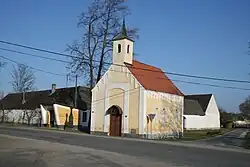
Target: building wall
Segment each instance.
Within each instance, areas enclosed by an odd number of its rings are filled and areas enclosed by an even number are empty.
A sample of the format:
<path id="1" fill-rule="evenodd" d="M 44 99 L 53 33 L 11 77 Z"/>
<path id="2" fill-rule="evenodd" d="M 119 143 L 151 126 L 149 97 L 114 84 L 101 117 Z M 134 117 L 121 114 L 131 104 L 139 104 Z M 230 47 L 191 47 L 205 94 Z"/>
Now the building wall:
<path id="1" fill-rule="evenodd" d="M 219 129 L 220 127 L 220 115 L 216 102 L 214 95 L 212 95 L 206 111 L 205 116 L 188 115 L 184 115 L 185 119 L 185 123 L 184 124 L 186 129 Z"/>
<path id="2" fill-rule="evenodd" d="M 21 123 L 28 124 L 28 121 L 26 115 L 25 118 L 23 117 L 25 112 L 31 113 L 29 112 L 36 112 L 32 110 L 5 110 L 6 119 L 4 120 L 5 122 L 16 123 Z M 30 124 L 38 124 L 40 123 L 40 119 L 39 116 L 36 116 L 31 119 Z M 0 118 L 2 118 L 2 112 L 0 112 Z"/>
<path id="3" fill-rule="evenodd" d="M 152 122 L 152 127 L 150 120 L 149 122 L 145 127 L 144 125 L 144 130 L 149 138 L 153 137 L 154 138 L 162 138 L 170 136 L 178 136 L 179 134 L 183 132 L 182 124 L 183 106 L 184 102 L 184 98 L 183 96 L 179 96 L 166 93 L 162 93 L 153 91 L 147 91 L 147 101 L 146 114 L 155 114 L 155 117 Z"/>
<path id="4" fill-rule="evenodd" d="M 112 105 L 117 105 L 121 108 L 123 113 L 122 116 L 122 133 L 125 134 L 136 131 L 136 133 L 139 133 L 139 111 L 140 101 L 139 103 L 140 95 L 140 85 L 134 77 L 126 67 L 116 66 L 111 65 L 108 71 L 104 74 L 102 78 L 92 90 L 92 101 L 91 124 L 91 132 L 103 132 L 108 134 L 109 132 L 110 116 L 105 113 Z"/>
<path id="5" fill-rule="evenodd" d="M 42 119 L 41 122 L 41 124 L 49 124 L 50 123 L 49 118 L 49 111 L 47 110 L 46 109 L 43 105 L 40 105 Z"/>
<path id="6" fill-rule="evenodd" d="M 60 105 L 56 104 L 53 105 L 55 114 L 56 124 L 60 126 L 64 126 L 65 125 L 66 117 L 66 113 L 67 115 L 67 121 L 69 121 L 69 118 L 71 110 L 70 107 Z M 73 120 L 73 124 L 74 126 L 78 126 L 79 124 L 79 110 L 77 109 L 72 109 Z"/>

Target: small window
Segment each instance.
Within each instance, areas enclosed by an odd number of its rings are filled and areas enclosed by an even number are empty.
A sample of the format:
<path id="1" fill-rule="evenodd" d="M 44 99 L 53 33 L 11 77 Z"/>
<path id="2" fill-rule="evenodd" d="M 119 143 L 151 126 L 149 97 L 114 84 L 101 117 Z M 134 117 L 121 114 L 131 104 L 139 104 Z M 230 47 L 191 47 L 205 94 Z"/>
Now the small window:
<path id="1" fill-rule="evenodd" d="M 127 53 L 129 53 L 130 45 L 128 45 L 127 48 Z"/>
<path id="2" fill-rule="evenodd" d="M 82 122 L 87 122 L 87 112 L 82 112 Z"/>
<path id="3" fill-rule="evenodd" d="M 118 44 L 118 53 L 121 53 L 121 44 Z"/>

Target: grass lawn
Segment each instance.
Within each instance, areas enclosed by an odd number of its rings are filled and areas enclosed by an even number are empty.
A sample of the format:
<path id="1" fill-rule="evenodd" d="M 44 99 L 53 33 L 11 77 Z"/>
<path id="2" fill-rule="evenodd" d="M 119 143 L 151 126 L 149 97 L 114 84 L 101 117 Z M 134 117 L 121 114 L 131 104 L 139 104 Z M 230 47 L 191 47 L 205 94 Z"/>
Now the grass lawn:
<path id="1" fill-rule="evenodd" d="M 245 140 L 243 144 L 243 147 L 247 149 L 250 149 L 250 133 L 249 131 L 245 137 Z"/>
<path id="2" fill-rule="evenodd" d="M 220 128 L 222 129 L 216 130 L 188 130 L 184 131 L 184 137 L 180 140 L 197 140 L 213 137 L 224 134 L 232 130 L 233 129 Z"/>

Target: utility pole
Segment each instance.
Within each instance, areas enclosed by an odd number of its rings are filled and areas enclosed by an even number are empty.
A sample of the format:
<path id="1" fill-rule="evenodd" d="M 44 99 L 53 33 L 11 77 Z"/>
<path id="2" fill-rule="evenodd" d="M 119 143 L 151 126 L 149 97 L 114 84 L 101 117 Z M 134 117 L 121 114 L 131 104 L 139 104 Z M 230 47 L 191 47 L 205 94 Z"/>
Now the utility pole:
<path id="1" fill-rule="evenodd" d="M 75 79 L 75 99 L 74 97 L 75 101 L 74 107 L 77 108 L 77 92 L 78 94 L 77 87 L 77 82 L 78 76 L 76 74 Z"/>

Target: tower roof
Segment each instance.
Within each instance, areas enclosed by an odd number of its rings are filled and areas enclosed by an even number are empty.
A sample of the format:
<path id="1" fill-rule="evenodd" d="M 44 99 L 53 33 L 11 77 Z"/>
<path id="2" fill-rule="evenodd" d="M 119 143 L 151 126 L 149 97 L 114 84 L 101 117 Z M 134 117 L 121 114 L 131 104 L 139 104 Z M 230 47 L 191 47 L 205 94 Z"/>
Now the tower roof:
<path id="1" fill-rule="evenodd" d="M 121 30 L 120 34 L 113 39 L 113 41 L 125 39 L 127 39 L 131 41 L 134 41 L 128 37 L 127 32 L 125 21 L 125 19 L 123 19 L 122 29 Z"/>

